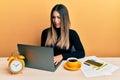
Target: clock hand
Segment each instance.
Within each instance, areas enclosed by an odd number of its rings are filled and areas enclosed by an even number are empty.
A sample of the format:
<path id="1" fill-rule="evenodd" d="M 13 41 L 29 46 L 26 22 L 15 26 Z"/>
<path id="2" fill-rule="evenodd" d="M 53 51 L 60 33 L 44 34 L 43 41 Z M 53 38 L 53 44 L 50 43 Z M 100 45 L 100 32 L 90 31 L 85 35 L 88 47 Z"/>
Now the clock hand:
<path id="1" fill-rule="evenodd" d="M 15 64 L 12 65 L 17 66 Z"/>
<path id="2" fill-rule="evenodd" d="M 20 65 L 18 64 L 17 64 L 16 67 Z"/>

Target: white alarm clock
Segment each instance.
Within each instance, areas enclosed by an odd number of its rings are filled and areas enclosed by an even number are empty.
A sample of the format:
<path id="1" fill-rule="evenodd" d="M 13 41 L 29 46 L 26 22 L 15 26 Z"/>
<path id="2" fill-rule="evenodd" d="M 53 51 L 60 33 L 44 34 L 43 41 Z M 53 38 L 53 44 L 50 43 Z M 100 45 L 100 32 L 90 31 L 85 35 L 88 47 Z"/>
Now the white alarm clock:
<path id="1" fill-rule="evenodd" d="M 25 63 L 23 59 L 24 59 L 24 56 L 20 56 L 22 55 L 18 56 L 14 57 L 16 56 L 12 56 L 8 58 L 9 62 L 8 67 L 10 72 L 13 73 L 18 73 L 22 71 L 24 69 Z"/>

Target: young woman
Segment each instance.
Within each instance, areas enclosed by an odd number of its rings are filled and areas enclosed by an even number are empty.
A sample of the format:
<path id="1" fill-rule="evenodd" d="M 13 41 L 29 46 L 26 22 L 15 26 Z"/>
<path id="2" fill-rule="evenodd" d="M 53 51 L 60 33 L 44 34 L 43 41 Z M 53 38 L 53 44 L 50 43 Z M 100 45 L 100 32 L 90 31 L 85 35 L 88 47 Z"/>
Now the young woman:
<path id="1" fill-rule="evenodd" d="M 76 31 L 68 28 L 70 28 L 70 21 L 68 11 L 66 7 L 62 4 L 58 4 L 54 6 L 51 12 L 51 26 L 43 31 L 42 33 L 41 40 L 41 46 L 52 47 L 54 48 L 54 62 L 55 64 L 59 63 L 62 59 L 65 60 L 70 57 L 83 58 L 85 56 L 85 52 L 79 37 Z M 72 47 L 76 48 L 75 49 L 75 51 L 72 51 Z"/>

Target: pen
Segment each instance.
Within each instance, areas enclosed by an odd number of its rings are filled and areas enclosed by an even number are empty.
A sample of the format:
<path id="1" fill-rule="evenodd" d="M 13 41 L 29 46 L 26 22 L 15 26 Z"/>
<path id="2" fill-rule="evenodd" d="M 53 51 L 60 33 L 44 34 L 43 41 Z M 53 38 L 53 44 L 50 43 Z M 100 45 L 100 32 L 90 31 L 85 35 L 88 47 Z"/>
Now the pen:
<path id="1" fill-rule="evenodd" d="M 90 64 L 84 63 L 85 65 L 90 66 Z"/>

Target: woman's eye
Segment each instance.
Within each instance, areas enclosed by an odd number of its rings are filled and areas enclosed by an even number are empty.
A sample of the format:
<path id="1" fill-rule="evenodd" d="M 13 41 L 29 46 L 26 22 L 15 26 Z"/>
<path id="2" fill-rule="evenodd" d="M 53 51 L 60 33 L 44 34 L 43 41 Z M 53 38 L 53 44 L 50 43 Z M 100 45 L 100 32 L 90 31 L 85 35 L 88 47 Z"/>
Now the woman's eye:
<path id="1" fill-rule="evenodd" d="M 59 15 L 57 18 L 60 19 Z"/>
<path id="2" fill-rule="evenodd" d="M 52 19 L 58 18 L 59 20 L 60 18 L 61 17 L 57 16 L 58 17 L 52 16 Z"/>
<path id="3" fill-rule="evenodd" d="M 56 18 L 54 17 L 56 16 L 52 16 L 52 19 Z"/>

